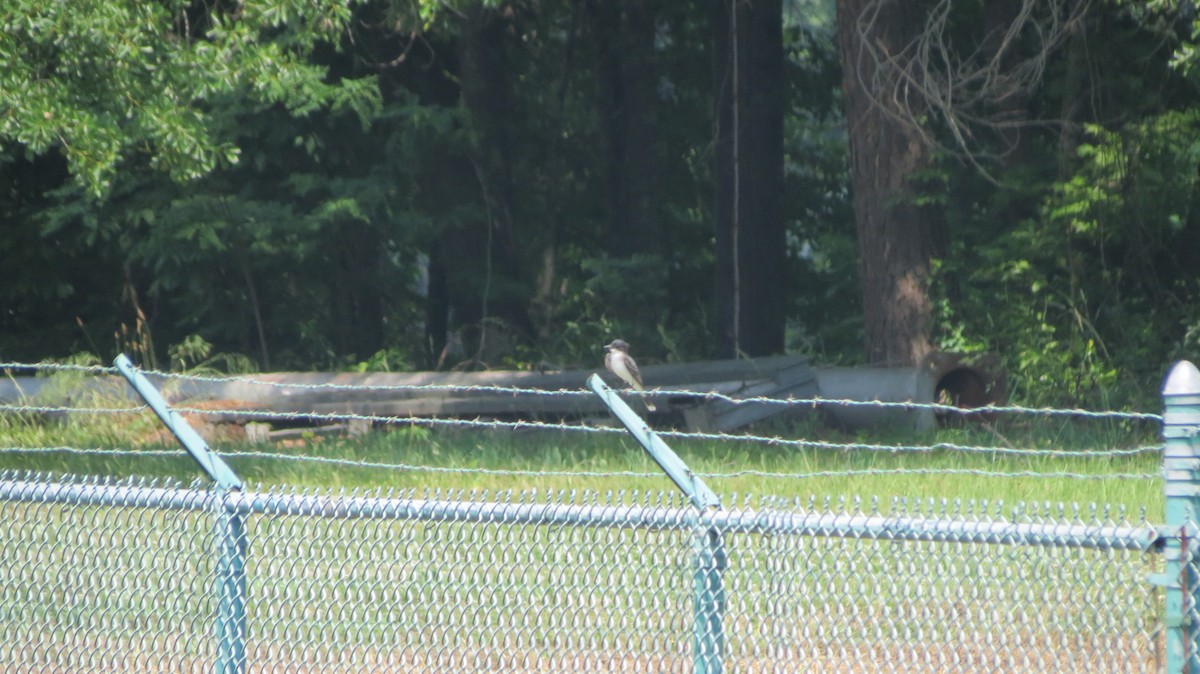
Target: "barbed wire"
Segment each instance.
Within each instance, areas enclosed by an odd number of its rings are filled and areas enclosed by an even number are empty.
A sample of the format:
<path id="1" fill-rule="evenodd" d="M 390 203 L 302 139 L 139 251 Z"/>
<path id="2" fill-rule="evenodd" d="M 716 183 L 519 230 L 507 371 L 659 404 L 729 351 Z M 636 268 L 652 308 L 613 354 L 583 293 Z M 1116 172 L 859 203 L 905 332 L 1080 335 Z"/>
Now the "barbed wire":
<path id="1" fill-rule="evenodd" d="M 377 392 L 411 392 L 432 391 L 466 393 L 490 393 L 519 394 L 543 396 L 594 397 L 593 393 L 584 389 L 545 389 L 500 385 L 476 384 L 342 384 L 330 382 L 311 383 L 267 381 L 244 375 L 195 375 L 142 370 L 143 374 L 177 380 L 216 383 L 235 382 L 281 389 L 346 392 L 370 391 Z M 704 395 L 694 391 L 692 395 Z M 630 391 L 636 395 L 640 392 Z"/>
<path id="2" fill-rule="evenodd" d="M 498 428 L 510 430 L 547 430 L 609 434 L 627 434 L 624 429 L 611 426 L 593 426 L 522 419 L 510 421 L 482 419 L 468 419 L 425 417 L 409 417 L 346 413 L 288 412 L 238 410 L 234 411 L 183 407 L 172 407 L 177 413 L 203 416 L 222 416 L 231 414 L 249 419 L 269 419 L 291 421 L 316 421 L 343 422 L 358 421 L 391 425 L 440 426 L 455 426 L 473 428 Z"/>
<path id="3" fill-rule="evenodd" d="M 90 374 L 96 374 L 115 375 L 120 373 L 116 367 L 96 365 L 86 365 L 44 362 L 42 363 L 0 362 L 0 370 L 17 369 L 25 369 L 38 371 L 59 372 L 80 372 Z"/>
<path id="4" fill-rule="evenodd" d="M 80 448 L 68 446 L 0 446 L 0 454 L 64 454 L 87 455 L 131 456 L 142 457 L 187 457 L 188 453 L 182 449 L 145 449 L 95 448 Z"/>
<path id="5" fill-rule="evenodd" d="M 655 432 L 662 437 L 695 440 L 705 440 L 725 442 L 748 442 L 771 445 L 794 445 L 806 448 L 846 451 L 851 450 L 864 450 L 887 453 L 926 453 L 938 450 L 954 451 L 967 453 L 1020 455 L 1054 457 L 1095 457 L 1126 456 L 1162 452 L 1162 445 L 1146 445 L 1129 448 L 1065 450 L 1061 449 L 1023 448 L 992 446 L 976 446 L 945 442 L 938 442 L 922 445 L 894 445 L 853 442 L 847 443 L 802 439 L 792 439 L 775 436 L 763 436 L 747 434 L 738 435 L 732 434 L 664 430 Z"/>
<path id="6" fill-rule="evenodd" d="M 716 397 L 740 404 L 748 403 L 765 404 L 784 404 L 794 406 L 863 407 L 912 411 L 926 410 L 936 413 L 949 413 L 961 415 L 1020 414 L 1043 416 L 1063 416 L 1120 420 L 1147 421 L 1162 421 L 1162 414 L 1111 410 L 1107 411 L 1094 411 L 1076 408 L 1040 408 L 1010 405 L 1000 406 L 995 405 L 967 408 L 938 403 L 928 403 L 870 400 L 836 399 L 829 398 L 777 399 L 764 397 L 730 398 L 721 394 L 712 394 Z"/>
<path id="7" fill-rule="evenodd" d="M 1066 471 L 997 471 L 963 468 L 908 468 L 888 467 L 797 472 L 780 472 L 749 469 L 727 472 L 695 471 L 696 476 L 711 479 L 729 479 L 749 477 L 772 479 L 800 479 L 854 477 L 881 475 L 935 476 L 940 475 L 963 475 L 1005 478 L 1047 478 L 1093 480 L 1124 480 L 1161 479 L 1161 473 L 1082 473 Z M 269 459 L 357 468 L 382 469 L 409 472 L 520 477 L 615 478 L 666 478 L 663 472 L 609 471 L 577 471 L 534 469 L 500 469 L 477 467 L 460 467 L 399 463 L 258 451 L 231 451 L 220 453 L 224 459 Z M 185 450 L 136 450 L 96 448 L 0 446 L 0 454 L 6 453 L 100 455 L 152 457 L 187 457 Z"/>
<path id="8" fill-rule="evenodd" d="M 1110 410 L 1095 411 L 1078 408 L 1033 407 L 1016 405 L 994 405 L 966 408 L 940 403 L 932 403 L 812 397 L 808 398 L 775 398 L 767 396 L 739 397 L 719 392 L 661 388 L 644 391 L 626 391 L 627 395 L 647 397 L 681 397 L 743 405 L 749 404 L 800 407 L 859 407 L 913 411 L 930 411 L 936 414 L 975 415 L 1009 414 L 1161 422 L 1163 415 L 1156 413 Z M 155 370 L 141 370 L 143 374 L 172 380 L 217 383 L 235 382 L 281 389 L 353 392 L 419 392 L 428 391 L 452 393 L 492 393 L 514 395 L 579 397 L 593 397 L 592 392 L 581 389 L 545 389 L 499 385 L 427 384 L 360 384 L 279 382 L 265 380 L 246 375 L 210 375 L 164 372 Z M 54 371 L 77 371 L 98 374 L 116 374 L 115 368 L 47 363 L 31 364 L 2 362 L 0 368 L 18 368 Z"/>
<path id="9" fill-rule="evenodd" d="M 97 407 L 58 405 L 44 405 L 9 403 L 0 403 L 0 412 L 8 412 L 32 414 L 126 414 L 137 413 L 151 410 L 147 405 L 135 405 L 124 407 Z"/>
<path id="10" fill-rule="evenodd" d="M 1161 452 L 1161 445 L 1146 445 L 1129 448 L 1067 449 L 1022 448 L 937 442 L 928 444 L 885 444 L 854 442 L 838 442 L 757 435 L 664 430 L 655 432 L 661 437 L 685 440 L 704 440 L 722 442 L 744 442 L 774 446 L 837 451 L 859 450 L 884 453 L 925 453 L 944 451 L 964 453 L 1024 456 L 1089 458 L 1130 456 Z M 175 407 L 177 413 L 211 417 L 232 415 L 246 419 L 335 423 L 358 421 L 372 424 L 424 426 L 428 427 L 495 428 L 517 431 L 552 431 L 624 435 L 627 431 L 614 426 L 599 426 L 530 420 L 513 420 L 467 419 L 377 415 L 350 413 L 282 412 L 263 410 L 233 410 Z M 146 405 L 116 408 L 10 404 L 0 403 L 0 411 L 36 414 L 115 414 L 144 412 L 150 410 Z"/>
<path id="11" fill-rule="evenodd" d="M 1070 456 L 1089 457 L 1131 455 L 1161 451 L 1161 446 L 1150 445 L 1124 449 L 1070 450 L 963 445 L 952 443 L 935 443 L 927 445 L 892 445 L 861 443 L 841 443 L 815 440 L 783 438 L 777 436 L 741 435 L 684 431 L 655 431 L 659 436 L 692 440 L 737 441 L 780 446 L 838 450 L 864 450 L 895 453 L 909 453 L 928 452 L 939 449 L 964 452 L 1044 456 Z M 628 432 L 617 427 L 520 420 L 515 421 L 451 419 L 356 414 L 352 413 L 291 413 L 239 411 L 235 414 L 263 418 L 282 418 L 292 420 L 343 422 L 355 421 L 393 425 L 429 425 L 460 426 L 479 428 L 504 428 L 512 430 L 547 430 L 624 435 Z M 175 408 L 180 413 L 217 416 L 227 411 L 192 408 Z"/>
<path id="12" fill-rule="evenodd" d="M 778 473 L 755 470 L 747 470 L 721 474 L 696 473 L 705 477 L 729 478 L 751 476 L 771 478 L 800 479 L 834 477 L 849 477 L 879 475 L 968 475 L 984 477 L 1016 478 L 1020 477 L 1037 478 L 1050 478 L 1092 480 L 1161 479 L 1161 473 L 1081 473 L 1061 471 L 1016 471 L 1008 472 L 977 469 L 933 468 L 889 468 L 874 469 L 854 469 L 819 471 L 792 473 Z"/>

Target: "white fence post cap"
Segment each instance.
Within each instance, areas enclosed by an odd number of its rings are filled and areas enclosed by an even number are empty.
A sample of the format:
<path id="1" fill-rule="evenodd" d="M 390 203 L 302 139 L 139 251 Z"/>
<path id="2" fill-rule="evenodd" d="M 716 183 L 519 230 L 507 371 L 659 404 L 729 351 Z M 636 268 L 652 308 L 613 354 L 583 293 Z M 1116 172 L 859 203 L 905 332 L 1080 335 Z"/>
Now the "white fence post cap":
<path id="1" fill-rule="evenodd" d="M 1175 364 L 1168 375 L 1162 391 L 1163 395 L 1191 395 L 1200 394 L 1200 370 L 1190 361 L 1184 360 Z"/>

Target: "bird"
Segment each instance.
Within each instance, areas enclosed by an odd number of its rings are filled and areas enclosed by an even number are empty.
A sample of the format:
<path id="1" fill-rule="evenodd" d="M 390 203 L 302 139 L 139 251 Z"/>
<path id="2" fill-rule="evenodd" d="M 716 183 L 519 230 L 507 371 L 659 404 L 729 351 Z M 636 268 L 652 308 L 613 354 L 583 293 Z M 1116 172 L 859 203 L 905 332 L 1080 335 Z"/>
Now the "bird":
<path id="1" fill-rule="evenodd" d="M 606 352 L 605 359 L 605 367 L 636 391 L 644 391 L 640 371 L 635 361 L 629 354 L 629 344 L 621 339 L 616 339 L 603 347 Z M 651 401 L 643 397 L 643 401 L 648 411 L 654 412 L 656 408 Z"/>

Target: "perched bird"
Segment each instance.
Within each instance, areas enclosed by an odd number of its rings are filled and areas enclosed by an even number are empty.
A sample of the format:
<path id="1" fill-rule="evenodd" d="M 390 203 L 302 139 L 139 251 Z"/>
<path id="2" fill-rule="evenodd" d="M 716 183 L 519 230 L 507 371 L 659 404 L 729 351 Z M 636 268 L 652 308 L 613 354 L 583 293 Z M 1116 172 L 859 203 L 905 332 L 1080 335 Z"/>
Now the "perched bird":
<path id="1" fill-rule="evenodd" d="M 629 354 L 629 345 L 624 340 L 616 339 L 609 344 L 604 346 L 606 352 L 605 361 L 606 368 L 635 390 L 643 391 L 644 389 L 639 369 L 635 361 Z M 653 412 L 656 408 L 648 399 L 642 398 L 648 411 Z"/>

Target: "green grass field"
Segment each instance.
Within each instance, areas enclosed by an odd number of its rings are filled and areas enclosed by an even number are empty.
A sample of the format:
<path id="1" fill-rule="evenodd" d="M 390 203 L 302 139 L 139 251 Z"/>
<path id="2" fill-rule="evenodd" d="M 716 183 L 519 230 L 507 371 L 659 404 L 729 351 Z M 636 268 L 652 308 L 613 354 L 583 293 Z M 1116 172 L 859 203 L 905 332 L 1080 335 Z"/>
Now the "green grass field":
<path id="1" fill-rule="evenodd" d="M 688 671 L 696 550 L 689 531 L 577 526 L 477 525 L 465 522 L 263 515 L 249 518 L 248 653 L 258 667 L 332 672 L 347 661 L 415 671 L 478 669 L 482 657 L 497 671 Z M 725 630 L 730 670 L 859 671 L 873 663 L 918 658 L 928 671 L 1038 667 L 1058 671 L 1083 664 L 1105 671 L 1159 671 L 1161 592 L 1144 581 L 1163 559 L 1142 551 L 763 535 L 727 533 Z M 204 514 L 13 502 L 7 504 L 0 568 L 12 569 L 0 597 L 12 626 L 15 660 L 30 669 L 207 671 L 214 657 L 211 522 Z M 910 499 L 902 508 L 954 518 L 953 500 L 1003 502 L 1005 514 L 1018 502 L 1036 502 L 1032 516 L 1070 522 L 1042 503 L 1116 504 L 1127 515 L 1082 513 L 1082 521 L 1162 519 L 1162 481 L 1112 476 L 1155 474 L 1160 460 L 1156 452 L 1100 457 L 967 453 L 950 449 L 892 452 L 667 437 L 667 442 L 701 474 L 766 473 L 707 478 L 727 507 L 738 507 L 746 494 L 791 497 L 862 497 L 867 503 L 849 508 L 892 510 L 892 498 Z M 401 427 L 346 439 L 311 435 L 286 444 L 211 443 L 251 485 L 308 487 L 514 491 L 674 491 L 674 487 L 627 434 Z M 0 414 L 0 448 L 114 448 L 131 454 L 1 451 L 0 470 L 195 479 L 200 473 L 189 457 L 172 455 L 156 419 L 146 415 L 76 415 L 66 420 Z M 990 446 L 1083 451 L 1157 445 L 1158 430 L 1153 423 L 1020 418 L 925 432 L 838 432 L 811 421 L 752 428 L 757 435 L 845 444 Z M 838 512 L 837 502 L 813 510 Z"/>
<path id="2" fill-rule="evenodd" d="M 894 452 L 860 449 L 805 448 L 794 445 L 670 438 L 666 440 L 693 470 L 706 476 L 711 487 L 731 506 L 735 495 L 817 496 L 879 498 L 885 511 L 892 498 L 987 500 L 1115 504 L 1159 520 L 1163 507 L 1161 479 L 1118 478 L 1087 479 L 1065 475 L 1108 476 L 1157 474 L 1161 459 L 1156 452 L 1106 457 L 1013 455 L 1001 453 L 967 453 L 951 449 Z M 292 484 L 305 486 L 513 490 L 671 490 L 675 488 L 631 438 L 623 434 L 533 430 L 486 430 L 405 427 L 377 430 L 359 438 L 307 437 L 281 445 L 213 441 L 237 473 L 254 485 Z M 200 474 L 188 457 L 153 455 L 178 446 L 164 440 L 156 419 L 149 415 L 82 415 L 65 422 L 11 415 L 0 416 L 0 447 L 55 447 L 135 449 L 140 455 L 0 452 L 0 469 L 111 476 L 162 476 L 190 481 Z M 755 434 L 783 439 L 918 447 L 939 444 L 1069 450 L 1123 449 L 1158 444 L 1158 427 L 1150 422 L 1018 417 L 927 432 L 838 432 L 813 421 L 753 428 Z M 322 463 L 254 455 L 262 453 L 322 459 Z M 328 461 L 386 464 L 394 467 L 344 465 Z M 605 473 L 647 473 L 651 475 L 609 475 Z M 813 476 L 823 472 L 852 474 Z"/>

